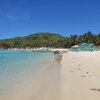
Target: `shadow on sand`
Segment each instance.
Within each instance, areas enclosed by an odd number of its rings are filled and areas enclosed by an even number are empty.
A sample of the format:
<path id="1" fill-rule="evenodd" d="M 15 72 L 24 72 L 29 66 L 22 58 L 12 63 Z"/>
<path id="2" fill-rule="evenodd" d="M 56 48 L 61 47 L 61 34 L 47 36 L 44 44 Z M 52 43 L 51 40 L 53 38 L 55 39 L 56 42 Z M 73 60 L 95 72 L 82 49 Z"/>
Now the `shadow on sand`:
<path id="1" fill-rule="evenodd" d="M 55 61 L 59 64 L 60 64 L 62 59 L 62 55 L 60 54 L 54 54 Z"/>

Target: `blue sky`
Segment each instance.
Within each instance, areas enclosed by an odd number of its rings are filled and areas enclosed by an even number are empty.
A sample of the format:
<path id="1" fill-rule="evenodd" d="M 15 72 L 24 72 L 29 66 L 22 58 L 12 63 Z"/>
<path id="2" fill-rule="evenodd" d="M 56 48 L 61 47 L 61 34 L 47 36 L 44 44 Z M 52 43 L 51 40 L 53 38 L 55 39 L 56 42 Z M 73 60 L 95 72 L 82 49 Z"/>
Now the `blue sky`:
<path id="1" fill-rule="evenodd" d="M 21 36 L 28 35 L 33 33 L 42 32 L 51 32 L 58 33 L 65 36 L 68 36 L 72 34 L 81 34 L 88 31 L 91 31 L 96 34 L 99 33 L 100 33 L 100 0 L 0 0 L 0 39 L 13 37 L 17 36 Z"/>

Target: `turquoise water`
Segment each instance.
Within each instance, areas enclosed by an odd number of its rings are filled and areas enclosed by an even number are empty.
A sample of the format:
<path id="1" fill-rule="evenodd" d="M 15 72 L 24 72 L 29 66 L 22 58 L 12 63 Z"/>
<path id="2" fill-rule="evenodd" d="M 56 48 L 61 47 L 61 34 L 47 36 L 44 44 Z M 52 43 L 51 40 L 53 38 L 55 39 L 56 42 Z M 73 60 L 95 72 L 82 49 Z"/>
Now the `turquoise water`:
<path id="1" fill-rule="evenodd" d="M 98 51 L 99 49 L 94 46 L 88 45 L 80 46 L 80 44 L 78 48 L 71 49 L 71 51 L 77 52 L 86 51 Z"/>
<path id="2" fill-rule="evenodd" d="M 53 63 L 54 62 L 53 55 L 52 53 L 45 52 L 43 53 L 39 52 L 25 51 L 21 51 L 5 50 L 0 50 L 0 100 L 6 100 L 6 99 L 5 95 L 6 97 L 9 93 L 9 89 L 10 90 L 12 94 L 15 90 L 16 89 L 20 88 L 23 86 L 20 84 L 27 84 L 28 79 L 30 79 L 30 77 L 35 77 L 36 74 L 40 72 L 42 71 L 40 70 L 46 69 L 48 66 L 49 65 Z"/>

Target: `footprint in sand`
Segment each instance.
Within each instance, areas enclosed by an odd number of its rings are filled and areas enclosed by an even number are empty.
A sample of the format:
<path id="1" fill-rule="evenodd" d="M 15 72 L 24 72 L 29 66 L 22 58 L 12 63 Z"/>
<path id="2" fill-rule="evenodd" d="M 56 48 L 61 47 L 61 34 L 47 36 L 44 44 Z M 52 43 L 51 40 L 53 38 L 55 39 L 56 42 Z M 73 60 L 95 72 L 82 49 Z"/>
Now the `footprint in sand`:
<path id="1" fill-rule="evenodd" d="M 88 74 L 90 72 L 85 72 Z"/>
<path id="2" fill-rule="evenodd" d="M 84 74 L 82 77 L 81 75 L 81 78 L 86 77 Z"/>
<path id="3" fill-rule="evenodd" d="M 79 67 L 78 70 L 81 70 Z"/>
<path id="4" fill-rule="evenodd" d="M 100 91 L 100 89 L 92 88 L 93 89 L 89 89 L 95 91 Z"/>
<path id="5" fill-rule="evenodd" d="M 83 75 L 80 77 L 83 78 L 87 76 Z M 89 77 L 92 77 L 92 75 L 89 75 Z M 89 74 L 89 72 L 85 72 L 88 74 Z"/>
<path id="6" fill-rule="evenodd" d="M 82 65 L 77 65 L 80 66 Z"/>
<path id="7" fill-rule="evenodd" d="M 100 89 L 97 89 L 97 91 L 100 91 Z"/>
<path id="8" fill-rule="evenodd" d="M 85 73 L 89 75 L 89 77 L 91 77 L 93 76 L 88 74 L 90 73 L 88 72 Z"/>
<path id="9" fill-rule="evenodd" d="M 72 72 L 74 71 L 69 71 Z"/>

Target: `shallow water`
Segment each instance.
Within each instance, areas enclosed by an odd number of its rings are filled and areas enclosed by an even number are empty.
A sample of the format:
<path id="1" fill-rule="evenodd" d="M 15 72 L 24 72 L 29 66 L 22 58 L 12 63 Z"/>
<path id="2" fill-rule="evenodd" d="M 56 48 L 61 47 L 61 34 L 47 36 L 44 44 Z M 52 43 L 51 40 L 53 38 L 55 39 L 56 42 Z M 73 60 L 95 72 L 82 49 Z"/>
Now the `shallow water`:
<path id="1" fill-rule="evenodd" d="M 19 51 L 5 50 L 1 50 L 0 53 L 0 100 L 48 100 L 58 99 L 59 93 L 58 88 L 59 90 L 60 72 L 60 65 L 59 63 L 54 60 L 56 60 L 53 54 L 45 52 L 46 53 L 28 51 Z"/>
<path id="2" fill-rule="evenodd" d="M 77 48 L 75 48 L 71 49 L 73 48 L 69 49 L 74 52 L 75 52 L 88 51 L 92 51 L 90 52 L 95 51 L 96 51 L 100 50 L 100 49 L 94 46 L 88 45 L 85 46 L 80 46 Z"/>

